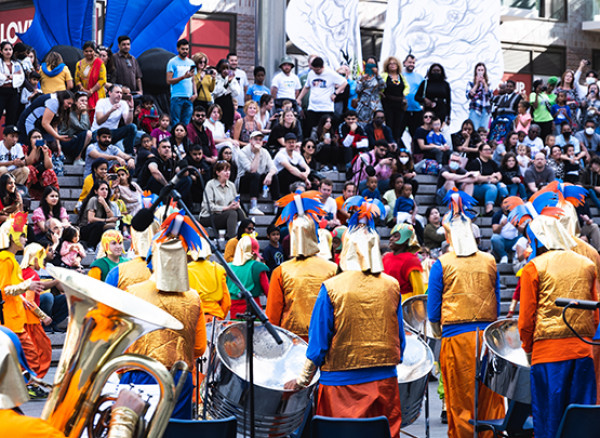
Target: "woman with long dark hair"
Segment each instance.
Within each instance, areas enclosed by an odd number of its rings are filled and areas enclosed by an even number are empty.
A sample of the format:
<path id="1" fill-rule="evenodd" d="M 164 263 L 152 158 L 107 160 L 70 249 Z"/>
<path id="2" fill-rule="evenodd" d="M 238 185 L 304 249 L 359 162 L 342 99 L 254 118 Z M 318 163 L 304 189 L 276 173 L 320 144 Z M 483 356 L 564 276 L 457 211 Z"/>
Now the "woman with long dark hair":
<path id="1" fill-rule="evenodd" d="M 450 124 L 451 108 L 451 90 L 450 85 L 447 81 L 445 71 L 442 65 L 438 63 L 434 63 L 429 68 L 425 80 L 420 85 L 415 95 L 415 100 L 423 105 L 425 111 L 432 111 L 443 123 Z"/>
<path id="2" fill-rule="evenodd" d="M 234 70 L 230 69 L 229 62 L 225 59 L 221 59 L 216 66 L 217 74 L 215 87 L 213 94 L 214 103 L 220 106 L 222 110 L 222 121 L 225 125 L 225 129 L 228 130 L 232 127 L 234 120 L 234 113 L 235 109 L 233 103 L 232 94 L 240 95 L 240 86 L 237 80 L 235 80 L 235 74 Z"/>
<path id="3" fill-rule="evenodd" d="M 16 189 L 16 182 L 14 176 L 9 173 L 4 173 L 0 178 L 0 224 L 2 223 L 12 214 L 23 210 L 23 202 L 20 194 Z"/>
<path id="4" fill-rule="evenodd" d="M 189 149 L 190 143 L 188 137 L 186 126 L 182 123 L 178 123 L 171 129 L 171 135 L 169 138 L 170 144 L 171 142 L 172 149 L 178 160 L 183 159 L 189 153 Z"/>
<path id="5" fill-rule="evenodd" d="M 218 161 L 225 161 L 229 163 L 231 167 L 230 168 L 230 174 L 229 181 L 235 182 L 237 178 L 238 171 L 238 167 L 234 157 L 232 147 L 228 146 L 223 146 L 218 153 Z"/>
<path id="6" fill-rule="evenodd" d="M 19 118 L 17 126 L 21 135 L 21 142 L 25 144 L 29 144 L 29 133 L 34 129 L 39 129 L 44 138 L 47 142 L 62 141 L 68 142 L 71 139 L 66 135 L 60 135 L 58 131 L 58 126 L 67 123 L 69 119 L 70 109 L 74 102 L 74 94 L 70 91 L 66 90 L 40 96 L 33 101 L 30 106 L 26 108 Z"/>
<path id="7" fill-rule="evenodd" d="M 111 191 L 108 182 L 104 181 L 97 181 L 94 185 L 91 192 L 83 201 L 78 218 L 78 223 L 81 229 L 81 239 L 90 249 L 95 250 L 105 230 L 115 228 L 115 224 L 119 218 L 115 216 L 110 206 Z"/>
<path id="8" fill-rule="evenodd" d="M 34 199 L 40 199 L 40 198 L 45 187 L 52 186 L 59 188 L 58 178 L 54 169 L 52 158 L 52 152 L 43 137 L 41 131 L 34 129 L 29 133 L 29 145 L 27 155 L 25 160 L 29 170 L 29 176 L 26 184 L 30 193 L 30 196 Z M 38 141 L 44 142 L 40 145 L 38 143 Z"/>
<path id="9" fill-rule="evenodd" d="M 104 64 L 106 71 L 106 79 L 107 81 L 105 85 L 105 89 L 109 89 L 112 85 L 113 77 L 114 77 L 116 68 L 114 64 L 112 50 L 108 47 L 103 46 L 99 46 L 97 50 L 98 52 L 98 56 Z"/>
<path id="10" fill-rule="evenodd" d="M 67 226 L 70 224 L 68 215 L 65 208 L 62 205 L 60 198 L 59 190 L 53 186 L 47 186 L 44 190 L 41 198 L 39 207 L 33 211 L 31 218 L 33 225 L 33 230 L 36 241 L 47 233 L 46 225 L 46 221 L 51 218 L 56 218 L 62 222 L 63 226 Z"/>
<path id="11" fill-rule="evenodd" d="M 25 73 L 22 64 L 13 57 L 13 45 L 7 41 L 3 41 L 0 45 L 0 55 L 2 59 L 0 63 L 0 117 L 6 109 L 5 125 L 15 125 L 19 117 L 20 99 L 20 90 L 25 80 Z"/>
<path id="12" fill-rule="evenodd" d="M 104 86 L 107 82 L 106 71 L 106 67 L 101 59 L 97 55 L 96 44 L 92 41 L 86 41 L 83 46 L 84 58 L 77 62 L 75 76 L 75 86 L 81 91 L 87 93 L 88 97 L 88 103 L 90 116 L 90 120 L 93 120 L 95 107 L 98 100 L 106 97 Z"/>

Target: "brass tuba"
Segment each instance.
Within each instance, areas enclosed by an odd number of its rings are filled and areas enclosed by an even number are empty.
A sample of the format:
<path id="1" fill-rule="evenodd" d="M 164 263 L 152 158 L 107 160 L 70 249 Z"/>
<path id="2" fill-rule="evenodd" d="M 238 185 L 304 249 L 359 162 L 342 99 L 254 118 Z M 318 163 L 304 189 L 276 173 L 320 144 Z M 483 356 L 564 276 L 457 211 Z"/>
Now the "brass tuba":
<path id="1" fill-rule="evenodd" d="M 160 385 L 161 397 L 153 417 L 147 427 L 145 437 L 158 438 L 162 436 L 176 402 L 177 392 L 171 374 L 162 364 L 155 360 L 144 356 L 123 353 L 135 340 L 145 334 L 158 329 L 180 330 L 184 327 L 179 321 L 163 310 L 137 297 L 95 279 L 67 269 L 48 266 L 47 271 L 65 287 L 70 317 L 65 342 L 54 380 L 54 385 L 42 412 L 42 418 L 69 437 L 79 437 L 85 428 L 93 422 L 98 399 L 110 375 L 117 370 L 137 369 L 150 373 Z M 180 383 L 186 379 L 182 376 Z"/>

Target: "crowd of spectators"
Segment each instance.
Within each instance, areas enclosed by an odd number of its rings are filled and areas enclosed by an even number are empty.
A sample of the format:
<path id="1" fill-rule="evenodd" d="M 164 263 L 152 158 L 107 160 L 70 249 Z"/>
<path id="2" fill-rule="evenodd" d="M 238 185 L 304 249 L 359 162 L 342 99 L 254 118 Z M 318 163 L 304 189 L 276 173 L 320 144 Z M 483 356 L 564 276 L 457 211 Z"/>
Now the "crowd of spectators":
<path id="1" fill-rule="evenodd" d="M 52 219 L 70 227 L 60 196 L 59 179 L 65 162 L 83 167 L 84 182 L 77 206 L 76 236 L 69 230 L 69 241 L 95 251 L 104 230 L 115 228 L 127 237 L 132 216 L 140 209 L 143 190 L 157 194 L 182 169 L 191 168 L 176 184 L 183 199 L 199 213 L 201 224 L 219 229 L 227 239 L 235 238 L 240 222 L 265 213 L 265 200 L 274 201 L 298 187 L 321 190 L 327 210 L 325 225 L 332 232 L 347 221 L 342 202 L 354 193 L 381 200 L 387 209 L 382 225 L 411 222 L 425 248 L 439 251 L 444 236 L 441 231 L 442 200 L 448 191 L 457 187 L 478 199 L 482 215 L 491 217 L 493 234 L 491 248 L 498 261 L 507 261 L 522 233 L 507 222 L 502 203 L 507 196 L 526 198 L 557 178 L 589 188 L 588 203 L 578 211 L 583 235 L 600 250 L 600 235 L 588 207 L 600 208 L 600 107 L 598 76 L 583 60 L 576 71 L 567 70 L 562 76 L 534 81 L 530 95 L 518 90 L 511 79 L 493 88 L 484 63 L 475 64 L 472 77 L 464 78 L 469 117 L 457 132 L 450 132 L 451 90 L 443 64 L 431 63 L 424 78 L 414 71 L 418 61 L 412 54 L 405 58 L 367 59 L 355 77 L 347 66 L 328 66 L 320 56 L 310 55 L 307 71 L 297 71 L 294 59 L 284 56 L 270 84 L 265 81 L 265 68 L 256 65 L 251 84 L 235 53 L 217 61 L 201 52 L 191 53 L 187 39 L 177 42 L 177 54 L 166 65 L 165 80 L 170 87 L 170 107 L 161 109 L 152 96 L 143 94 L 141 67 L 130 53 L 131 39 L 121 35 L 116 53 L 87 41 L 82 47 L 84 56 L 71 73 L 59 53 L 50 52 L 40 64 L 33 50 L 22 44 L 0 43 L 0 113 L 4 112 L 5 124 L 0 149 L 0 222 L 12 212 L 26 209 L 32 198 L 41 201 L 34 213 L 34 240 L 47 240 Z M 438 176 L 434 206 L 423 216 L 418 215 L 419 173 Z M 347 177 L 342 196 L 334 199 L 328 171 L 342 172 Z M 69 260 L 78 267 L 79 247 L 74 245 Z"/>

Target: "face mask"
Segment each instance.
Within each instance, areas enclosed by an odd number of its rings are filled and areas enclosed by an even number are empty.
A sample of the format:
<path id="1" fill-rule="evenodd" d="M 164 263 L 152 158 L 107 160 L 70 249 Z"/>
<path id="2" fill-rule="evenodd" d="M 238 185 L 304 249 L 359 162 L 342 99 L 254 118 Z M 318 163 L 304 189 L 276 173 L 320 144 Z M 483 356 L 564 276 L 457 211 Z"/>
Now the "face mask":
<path id="1" fill-rule="evenodd" d="M 216 121 L 214 118 L 210 117 L 209 120 L 214 124 Z"/>
<path id="2" fill-rule="evenodd" d="M 459 163 L 452 161 L 453 162 L 449 162 L 449 166 L 451 170 L 458 170 L 460 166 Z"/>
<path id="3" fill-rule="evenodd" d="M 593 135 L 594 131 L 594 128 L 590 127 L 586 128 L 585 129 L 585 133 L 590 136 Z"/>
<path id="4" fill-rule="evenodd" d="M 374 119 L 373 121 L 374 125 L 378 126 L 382 126 L 383 124 L 383 120 L 381 119 Z"/>
<path id="5" fill-rule="evenodd" d="M 409 161 L 409 157 L 400 157 L 399 160 L 403 165 L 407 164 Z"/>
<path id="6" fill-rule="evenodd" d="M 440 73 L 431 73 L 429 76 L 431 80 L 437 81 L 442 80 L 442 74 Z"/>
<path id="7" fill-rule="evenodd" d="M 592 77 L 587 77 L 586 80 L 586 84 L 588 85 L 592 85 L 590 84 L 596 83 L 596 78 Z"/>
<path id="8" fill-rule="evenodd" d="M 568 140 L 570 138 L 571 134 L 571 132 L 564 132 L 563 135 L 564 138 Z"/>

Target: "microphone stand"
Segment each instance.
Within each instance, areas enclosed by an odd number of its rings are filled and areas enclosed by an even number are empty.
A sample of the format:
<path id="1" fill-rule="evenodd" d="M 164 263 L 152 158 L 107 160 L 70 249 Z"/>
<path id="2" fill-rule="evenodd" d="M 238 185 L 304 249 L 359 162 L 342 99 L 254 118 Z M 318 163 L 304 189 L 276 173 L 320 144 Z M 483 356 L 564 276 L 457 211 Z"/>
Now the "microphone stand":
<path id="1" fill-rule="evenodd" d="M 578 339 L 587 344 L 595 346 L 600 346 L 600 342 L 597 342 L 589 341 L 584 338 L 571 326 L 566 317 L 566 313 L 568 309 L 572 308 L 577 304 L 574 302 L 568 304 L 563 308 L 562 315 L 563 320 L 567 326 L 573 333 Z"/>
<path id="2" fill-rule="evenodd" d="M 212 252 L 219 262 L 224 268 L 229 279 L 238 287 L 246 301 L 246 312 L 241 316 L 246 322 L 246 357 L 249 381 L 250 433 L 250 438 L 255 438 L 255 411 L 254 388 L 254 369 L 253 346 L 254 322 L 257 318 L 269 333 L 273 337 L 277 344 L 282 344 L 282 340 L 279 334 L 270 322 L 265 314 L 255 301 L 250 293 L 244 286 L 228 264 L 220 251 L 208 237 L 204 229 L 193 215 L 181 197 L 180 193 L 174 188 L 171 193 L 172 198 L 177 202 L 178 206 L 184 210 L 186 214 L 198 228 L 202 236 L 208 243 Z"/>

